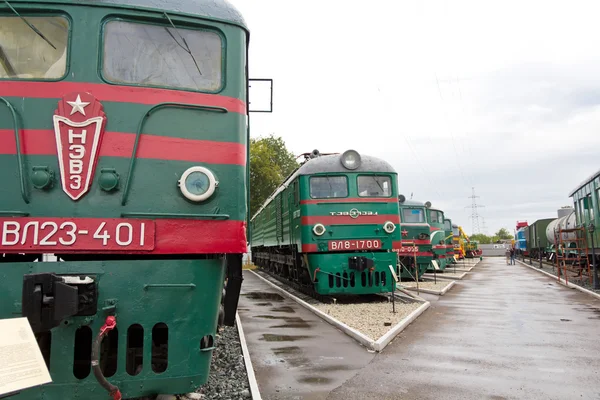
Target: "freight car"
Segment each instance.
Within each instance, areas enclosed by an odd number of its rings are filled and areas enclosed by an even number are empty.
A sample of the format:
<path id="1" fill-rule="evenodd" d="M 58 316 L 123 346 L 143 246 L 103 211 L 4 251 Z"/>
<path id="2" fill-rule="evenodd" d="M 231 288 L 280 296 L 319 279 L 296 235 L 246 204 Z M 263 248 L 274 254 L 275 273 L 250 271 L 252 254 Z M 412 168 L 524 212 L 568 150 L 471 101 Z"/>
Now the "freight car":
<path id="1" fill-rule="evenodd" d="M 397 173 L 388 163 L 380 159 L 349 150 L 341 154 L 322 155 L 316 150 L 305 155 L 305 160 L 274 192 L 264 203 L 251 219 L 251 246 L 253 263 L 259 267 L 313 296 L 326 295 L 356 295 L 395 291 L 397 256 L 393 250 L 394 242 L 400 242 L 397 194 Z"/>
<path id="2" fill-rule="evenodd" d="M 207 382 L 218 322 L 233 326 L 241 284 L 241 261 L 247 245 L 248 152 L 248 31 L 241 14 L 225 0 L 149 0 L 37 1 L 11 0 L 0 3 L 0 269 L 0 318 L 27 317 L 50 371 L 53 383 L 17 393 L 13 399 L 85 399 L 128 398 L 190 392 Z M 44 262 L 43 254 L 55 254 L 58 262 Z"/>
<path id="3" fill-rule="evenodd" d="M 399 203 L 401 238 L 400 246 L 395 246 L 394 250 L 398 252 L 399 260 L 399 272 L 402 279 L 415 279 L 422 276 L 431 266 L 431 262 L 433 255 L 430 237 L 431 232 L 430 227 L 426 220 L 426 206 L 421 202 L 406 199 L 404 195 L 400 195 L 398 198 Z"/>

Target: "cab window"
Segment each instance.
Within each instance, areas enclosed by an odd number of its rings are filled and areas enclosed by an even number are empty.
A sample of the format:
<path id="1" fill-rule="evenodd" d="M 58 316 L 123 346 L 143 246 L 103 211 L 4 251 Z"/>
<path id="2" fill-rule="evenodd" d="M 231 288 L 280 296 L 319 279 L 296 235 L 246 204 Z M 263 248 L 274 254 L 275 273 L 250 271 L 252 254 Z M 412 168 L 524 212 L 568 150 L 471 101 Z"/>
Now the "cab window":
<path id="1" fill-rule="evenodd" d="M 119 20 L 111 20 L 104 26 L 104 42 L 102 71 L 105 79 L 112 82 L 120 83 L 168 87 L 214 92 L 220 89 L 222 85 L 223 52 L 221 36 L 215 32 L 178 27 L 153 25 Z"/>
<path id="2" fill-rule="evenodd" d="M 429 211 L 430 217 L 430 223 L 438 223 L 438 216 L 436 211 Z"/>
<path id="3" fill-rule="evenodd" d="M 391 179 L 389 176 L 367 175 L 357 176 L 358 193 L 360 197 L 390 197 L 392 193 L 391 183 Z"/>
<path id="4" fill-rule="evenodd" d="M 451 230 L 451 226 L 450 221 L 444 221 L 444 226 L 446 231 L 450 231 Z"/>
<path id="5" fill-rule="evenodd" d="M 20 17 L 16 16 L 0 16 L 0 79 L 9 79 L 57 80 L 65 76 L 67 67 L 67 51 L 69 32 L 69 22 L 65 17 L 57 16 L 31 17 L 26 15 L 22 16 L 43 35 L 46 39 L 41 36 L 24 21 Z"/>
<path id="6" fill-rule="evenodd" d="M 348 196 L 348 188 L 346 176 L 322 176 L 318 177 L 310 177 L 310 196 L 313 198 L 339 198 Z"/>
<path id="7" fill-rule="evenodd" d="M 403 218 L 402 218 L 404 223 L 424 223 L 425 221 L 424 215 L 424 211 L 421 209 L 403 209 Z"/>

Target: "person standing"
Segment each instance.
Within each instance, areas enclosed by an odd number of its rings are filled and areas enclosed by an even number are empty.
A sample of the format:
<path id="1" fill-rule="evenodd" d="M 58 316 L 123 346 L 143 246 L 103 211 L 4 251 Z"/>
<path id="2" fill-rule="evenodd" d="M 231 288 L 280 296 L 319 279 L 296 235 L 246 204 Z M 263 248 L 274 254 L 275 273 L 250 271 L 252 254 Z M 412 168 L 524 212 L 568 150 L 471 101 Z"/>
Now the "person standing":
<path id="1" fill-rule="evenodd" d="M 511 265 L 515 265 L 515 248 L 513 247 L 511 247 L 510 252 L 510 261 Z"/>
<path id="2" fill-rule="evenodd" d="M 506 265 L 509 265 L 510 262 L 511 252 L 509 248 L 507 248 L 505 252 L 506 260 Z"/>

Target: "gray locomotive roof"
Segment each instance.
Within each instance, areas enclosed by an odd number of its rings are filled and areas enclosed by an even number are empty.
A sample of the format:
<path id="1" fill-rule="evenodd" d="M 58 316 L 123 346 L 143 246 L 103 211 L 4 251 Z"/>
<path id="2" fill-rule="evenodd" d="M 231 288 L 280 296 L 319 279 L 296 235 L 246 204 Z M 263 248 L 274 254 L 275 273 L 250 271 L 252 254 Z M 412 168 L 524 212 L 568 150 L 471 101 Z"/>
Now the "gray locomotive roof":
<path id="1" fill-rule="evenodd" d="M 414 206 L 425 207 L 423 202 L 416 201 L 412 200 L 406 200 L 403 202 L 398 204 L 401 206 Z"/>
<path id="2" fill-rule="evenodd" d="M 77 5 L 98 6 L 110 6 L 114 7 L 148 9 L 164 11 L 168 13 L 181 14 L 203 17 L 240 26 L 245 29 L 248 29 L 242 15 L 228 0 L 69 0 L 44 0 L 39 3 L 61 3 L 59 4 L 72 3 Z M 9 2 L 13 5 L 20 2 L 29 3 L 36 2 L 36 0 L 12 0 Z M 5 2 L 0 2 L 1 9 Z"/>
<path id="3" fill-rule="evenodd" d="M 580 183 L 575 189 L 573 189 L 569 195 L 569 197 L 571 197 L 580 189 L 585 185 L 592 181 L 597 177 L 600 176 L 600 170 L 599 170 Z"/>
<path id="4" fill-rule="evenodd" d="M 296 177 L 304 175 L 311 175 L 321 173 L 359 173 L 363 172 L 374 173 L 396 173 L 395 169 L 387 162 L 379 158 L 367 155 L 360 154 L 361 160 L 361 164 L 357 169 L 353 170 L 346 169 L 341 163 L 341 158 L 342 154 L 334 154 L 332 155 L 323 155 L 309 160 L 293 172 L 276 190 L 263 204 L 254 215 L 251 220 L 263 210 L 272 200 L 275 196 L 286 188 Z"/>

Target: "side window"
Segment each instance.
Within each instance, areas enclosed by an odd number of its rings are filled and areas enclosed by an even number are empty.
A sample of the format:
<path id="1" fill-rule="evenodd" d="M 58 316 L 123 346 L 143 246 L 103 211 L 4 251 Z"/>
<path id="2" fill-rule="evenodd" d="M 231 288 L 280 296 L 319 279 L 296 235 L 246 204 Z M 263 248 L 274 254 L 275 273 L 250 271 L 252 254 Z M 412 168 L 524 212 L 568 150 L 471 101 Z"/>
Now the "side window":
<path id="1" fill-rule="evenodd" d="M 215 32 L 204 30 L 178 27 L 175 29 L 166 22 L 164 26 L 118 20 L 111 20 L 104 25 L 104 43 L 102 73 L 104 78 L 109 82 L 180 88 L 202 91 L 217 91 L 222 87 L 223 53 L 221 36 Z"/>
<path id="2" fill-rule="evenodd" d="M 56 80 L 65 76 L 67 68 L 67 54 L 69 31 L 69 22 L 65 17 L 55 16 L 32 17 L 25 15 L 26 20 L 42 33 L 46 40 L 39 35 L 19 17 L 15 16 L 0 16 L 0 79 L 21 79 Z"/>
<path id="3" fill-rule="evenodd" d="M 438 223 L 437 214 L 437 212 L 435 211 L 430 210 L 429 212 L 430 218 L 430 223 Z"/>
<path id="4" fill-rule="evenodd" d="M 586 199 L 587 201 L 587 208 L 589 220 L 587 221 L 592 222 L 594 222 L 594 210 L 592 198 L 592 194 L 588 195 Z"/>

